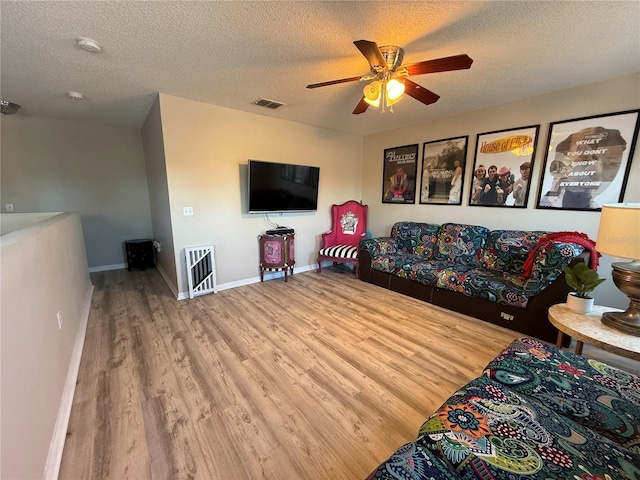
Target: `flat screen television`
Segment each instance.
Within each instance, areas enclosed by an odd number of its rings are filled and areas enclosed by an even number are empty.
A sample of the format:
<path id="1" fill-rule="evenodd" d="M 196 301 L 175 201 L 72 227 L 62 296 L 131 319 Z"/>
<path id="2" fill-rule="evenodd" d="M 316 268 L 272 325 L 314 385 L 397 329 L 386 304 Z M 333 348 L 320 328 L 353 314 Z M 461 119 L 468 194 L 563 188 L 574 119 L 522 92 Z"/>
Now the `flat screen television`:
<path id="1" fill-rule="evenodd" d="M 299 211 L 317 211 L 317 206 L 319 175 L 319 167 L 277 163 L 254 160 L 249 160 L 248 167 L 248 213 L 286 212 Z"/>

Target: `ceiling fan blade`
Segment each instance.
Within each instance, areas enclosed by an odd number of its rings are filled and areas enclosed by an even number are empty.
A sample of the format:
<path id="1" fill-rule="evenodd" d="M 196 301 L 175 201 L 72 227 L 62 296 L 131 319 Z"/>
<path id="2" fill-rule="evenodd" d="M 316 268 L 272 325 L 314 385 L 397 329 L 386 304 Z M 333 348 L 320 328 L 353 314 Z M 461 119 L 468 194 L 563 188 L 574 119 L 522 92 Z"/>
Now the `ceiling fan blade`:
<path id="1" fill-rule="evenodd" d="M 364 113 L 367 109 L 369 105 L 366 101 L 365 103 L 365 97 L 363 96 L 359 103 L 357 105 L 352 113 L 355 114 L 359 114 Z"/>
<path id="2" fill-rule="evenodd" d="M 373 70 L 383 70 L 388 68 L 387 64 L 378 46 L 375 42 L 364 40 L 358 40 L 353 42 L 356 46 L 365 57 L 368 61 L 370 65 Z"/>
<path id="3" fill-rule="evenodd" d="M 307 85 L 307 87 L 305 88 L 311 89 L 326 86 L 344 83 L 356 81 L 358 81 L 363 77 L 361 76 L 356 76 L 358 77 L 353 77 L 335 80 L 329 81 L 313 84 Z"/>
<path id="4" fill-rule="evenodd" d="M 410 75 L 417 75 L 456 70 L 469 69 L 473 61 L 467 54 L 453 56 L 430 60 L 402 66 L 406 68 Z"/>
<path id="5" fill-rule="evenodd" d="M 440 96 L 429 90 L 406 78 L 403 79 L 405 86 L 405 93 L 410 96 L 426 105 L 428 105 L 437 102 Z"/>

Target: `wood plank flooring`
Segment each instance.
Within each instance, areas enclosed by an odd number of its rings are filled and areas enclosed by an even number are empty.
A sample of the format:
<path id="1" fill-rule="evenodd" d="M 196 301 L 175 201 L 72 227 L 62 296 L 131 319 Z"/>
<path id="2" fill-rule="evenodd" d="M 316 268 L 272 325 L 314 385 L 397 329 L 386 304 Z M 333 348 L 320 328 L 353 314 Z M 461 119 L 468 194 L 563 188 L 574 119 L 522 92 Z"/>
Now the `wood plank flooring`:
<path id="1" fill-rule="evenodd" d="M 313 272 L 292 275 L 287 283 L 278 279 L 177 302 L 155 268 L 144 272 L 120 270 L 91 274 L 95 288 L 81 365 L 59 479 L 185 479 L 240 480 L 262 479 L 295 480 L 362 479 L 400 445 L 415 438 L 419 425 L 457 389 L 475 376 L 503 347 L 520 334 L 361 282 L 349 274 L 328 268 L 320 274 Z"/>

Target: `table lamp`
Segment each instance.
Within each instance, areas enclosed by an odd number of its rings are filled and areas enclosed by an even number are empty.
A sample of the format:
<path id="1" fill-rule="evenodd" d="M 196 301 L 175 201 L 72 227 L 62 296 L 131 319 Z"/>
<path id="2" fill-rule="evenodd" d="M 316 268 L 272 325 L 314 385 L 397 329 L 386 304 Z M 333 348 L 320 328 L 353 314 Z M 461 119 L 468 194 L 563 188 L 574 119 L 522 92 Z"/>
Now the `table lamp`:
<path id="1" fill-rule="evenodd" d="M 602 317 L 602 323 L 619 330 L 635 335 L 640 337 L 640 203 L 603 204 L 595 249 L 601 253 L 632 260 L 629 263 L 617 262 L 612 264 L 612 277 L 617 288 L 627 295 L 631 301 L 625 312 L 605 312 Z"/>

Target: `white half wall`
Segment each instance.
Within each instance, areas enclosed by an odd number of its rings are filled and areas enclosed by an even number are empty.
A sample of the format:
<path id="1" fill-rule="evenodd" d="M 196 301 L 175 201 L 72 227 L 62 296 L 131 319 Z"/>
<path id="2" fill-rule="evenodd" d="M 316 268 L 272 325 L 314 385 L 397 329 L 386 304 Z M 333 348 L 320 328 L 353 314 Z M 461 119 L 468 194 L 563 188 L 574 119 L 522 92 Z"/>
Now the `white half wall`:
<path id="1" fill-rule="evenodd" d="M 77 339 L 88 316 L 93 286 L 90 282 L 79 215 L 61 214 L 23 229 L 5 235 L 0 239 L 1 311 L 0 323 L 1 333 L 1 456 L 0 477 L 4 479 L 42 479 L 51 445 L 56 443 L 59 456 L 69 418 L 58 418 L 61 410 L 68 416 L 76 380 L 72 370 L 79 364 L 78 341 L 82 345 L 82 339 Z M 53 440 L 55 430 L 63 437 Z M 57 317 L 58 311 L 61 317 L 61 329 Z"/>

